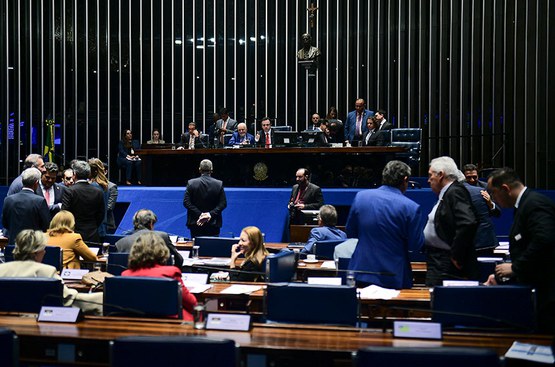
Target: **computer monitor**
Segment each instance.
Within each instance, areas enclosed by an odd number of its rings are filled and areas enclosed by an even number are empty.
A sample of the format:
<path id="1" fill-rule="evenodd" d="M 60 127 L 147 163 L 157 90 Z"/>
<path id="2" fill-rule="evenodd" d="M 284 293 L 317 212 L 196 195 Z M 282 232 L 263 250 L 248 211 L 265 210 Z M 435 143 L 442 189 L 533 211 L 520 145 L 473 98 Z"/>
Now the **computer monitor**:
<path id="1" fill-rule="evenodd" d="M 321 146 L 323 141 L 322 136 L 323 132 L 318 130 L 306 130 L 301 132 L 302 142 L 303 146 L 313 147 L 316 146 Z"/>
<path id="2" fill-rule="evenodd" d="M 295 131 L 275 131 L 274 134 L 274 144 L 272 144 L 276 147 L 291 147 L 298 146 L 298 139 L 299 133 Z"/>
<path id="3" fill-rule="evenodd" d="M 302 214 L 302 216 L 303 224 L 312 225 L 316 225 L 318 224 L 318 220 L 319 210 L 301 210 Z"/>
<path id="4" fill-rule="evenodd" d="M 287 132 L 292 131 L 292 127 L 287 125 L 283 126 L 274 126 L 271 128 L 275 131 L 273 132 L 280 131 L 285 131 Z"/>

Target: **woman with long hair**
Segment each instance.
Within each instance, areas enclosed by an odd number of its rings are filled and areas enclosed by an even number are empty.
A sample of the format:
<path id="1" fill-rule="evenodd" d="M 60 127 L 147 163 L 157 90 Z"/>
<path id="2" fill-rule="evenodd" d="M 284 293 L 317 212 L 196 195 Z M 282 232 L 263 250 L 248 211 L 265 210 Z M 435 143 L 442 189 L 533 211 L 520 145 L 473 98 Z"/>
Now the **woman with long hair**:
<path id="1" fill-rule="evenodd" d="M 238 269 L 244 272 L 231 272 L 230 279 L 236 281 L 264 281 L 264 275 L 254 273 L 264 273 L 263 264 L 268 252 L 264 246 L 263 237 L 260 229 L 254 226 L 244 227 L 241 233 L 240 238 L 238 243 L 232 246 L 231 253 L 231 258 L 230 269 L 236 269 L 236 264 L 235 263 L 239 255 L 243 254 L 245 258 Z M 251 274 L 246 272 L 254 272 Z"/>
<path id="2" fill-rule="evenodd" d="M 125 169 L 125 174 L 126 178 L 125 185 L 132 185 L 131 181 L 134 171 L 137 179 L 137 184 L 141 185 L 141 160 L 135 151 L 140 148 L 139 142 L 133 139 L 132 131 L 128 129 L 123 130 L 121 139 L 118 145 L 118 155 L 117 162 L 119 167 Z"/>
<path id="3" fill-rule="evenodd" d="M 75 219 L 72 213 L 65 210 L 60 210 L 53 218 L 47 231 L 47 245 L 61 247 L 63 250 L 63 268 L 76 269 L 80 269 L 81 267 L 79 258 L 80 256 L 86 261 L 97 262 L 97 255 L 91 251 L 89 247 L 84 242 L 81 235 L 74 232 L 75 223 Z"/>

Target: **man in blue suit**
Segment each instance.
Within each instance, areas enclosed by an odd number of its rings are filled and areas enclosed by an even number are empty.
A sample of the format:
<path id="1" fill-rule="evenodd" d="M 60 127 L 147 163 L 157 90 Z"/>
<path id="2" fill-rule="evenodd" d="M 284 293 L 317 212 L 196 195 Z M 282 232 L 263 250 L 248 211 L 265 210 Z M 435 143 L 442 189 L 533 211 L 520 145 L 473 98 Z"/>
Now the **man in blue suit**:
<path id="1" fill-rule="evenodd" d="M 334 206 L 330 205 L 324 205 L 319 209 L 318 222 L 319 227 L 313 228 L 310 232 L 309 238 L 305 246 L 302 251 L 304 253 L 312 253 L 313 247 L 317 241 L 334 240 L 346 240 L 347 236 L 345 232 L 336 227 L 337 221 L 337 212 Z"/>
<path id="2" fill-rule="evenodd" d="M 365 286 L 372 284 L 393 289 L 412 288 L 412 273 L 410 261 L 408 255 L 408 250 L 419 251 L 424 242 L 423 231 L 423 223 L 420 206 L 408 198 L 404 196 L 411 171 L 408 165 L 399 161 L 389 161 L 382 172 L 382 179 L 383 185 L 377 189 L 364 190 L 357 193 L 350 210 L 346 226 L 348 238 L 358 238 L 358 243 L 349 264 L 349 270 L 366 271 L 370 273 L 360 273 L 356 274 L 357 286 Z"/>
<path id="3" fill-rule="evenodd" d="M 14 244 L 15 238 L 22 230 L 27 229 L 46 231 L 50 222 L 50 214 L 45 198 L 35 194 L 37 188 L 41 177 L 41 172 L 36 168 L 32 167 L 25 170 L 21 175 L 23 187 L 18 193 L 6 197 L 4 201 L 2 213 L 2 226 L 8 230 L 8 235 L 10 244 Z"/>
<path id="4" fill-rule="evenodd" d="M 365 103 L 364 99 L 357 99 L 355 103 L 355 110 L 350 112 L 347 117 L 344 127 L 345 143 L 357 143 L 362 140 L 362 137 L 367 130 L 366 123 L 368 117 L 374 116 L 374 112 L 366 109 Z"/>
<path id="5" fill-rule="evenodd" d="M 245 123 L 239 123 L 237 126 L 237 131 L 233 133 L 233 135 L 230 139 L 228 143 L 228 145 L 232 146 L 235 145 L 252 145 L 255 143 L 255 139 L 253 135 L 247 132 L 247 127 Z"/>

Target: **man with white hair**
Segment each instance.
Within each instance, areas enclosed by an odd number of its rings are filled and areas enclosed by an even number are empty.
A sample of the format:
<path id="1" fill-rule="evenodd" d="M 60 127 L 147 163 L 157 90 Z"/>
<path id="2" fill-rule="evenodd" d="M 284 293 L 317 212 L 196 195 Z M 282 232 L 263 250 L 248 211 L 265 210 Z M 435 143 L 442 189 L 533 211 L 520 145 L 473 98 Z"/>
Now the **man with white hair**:
<path id="1" fill-rule="evenodd" d="M 244 123 L 239 123 L 237 126 L 237 131 L 233 133 L 233 134 L 228 143 L 228 145 L 232 146 L 235 145 L 251 145 L 255 143 L 255 139 L 253 135 L 247 132 L 247 125 Z"/>
<path id="2" fill-rule="evenodd" d="M 438 201 L 433 208 L 428 217 L 428 221 L 424 231 L 427 259 L 427 265 L 426 286 L 441 285 L 443 280 L 454 279 L 478 279 L 478 267 L 474 245 L 474 240 L 478 224 L 477 218 L 469 193 L 463 185 L 457 181 L 459 169 L 453 159 L 446 156 L 432 159 L 429 167 L 428 176 L 428 182 L 433 192 L 438 195 Z"/>
<path id="3" fill-rule="evenodd" d="M 9 243 L 14 245 L 16 236 L 24 229 L 40 230 L 44 231 L 48 228 L 50 221 L 50 212 L 45 200 L 42 196 L 36 195 L 35 191 L 38 187 L 41 176 L 39 169 L 33 167 L 25 169 L 21 175 L 23 188 L 18 192 L 5 198 L 2 213 L 2 224 L 4 228 L 8 230 Z"/>

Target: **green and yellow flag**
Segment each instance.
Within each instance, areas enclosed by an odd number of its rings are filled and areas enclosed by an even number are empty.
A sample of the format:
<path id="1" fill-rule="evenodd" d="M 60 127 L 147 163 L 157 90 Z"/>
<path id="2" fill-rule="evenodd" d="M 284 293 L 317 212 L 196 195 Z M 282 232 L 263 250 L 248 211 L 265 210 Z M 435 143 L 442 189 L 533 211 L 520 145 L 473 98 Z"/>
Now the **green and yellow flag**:
<path id="1" fill-rule="evenodd" d="M 45 161 L 52 162 L 53 162 L 54 152 L 55 147 L 54 142 L 54 120 L 52 119 L 48 119 L 45 121 L 46 129 L 46 136 L 44 148 L 44 152 L 43 156 Z"/>

